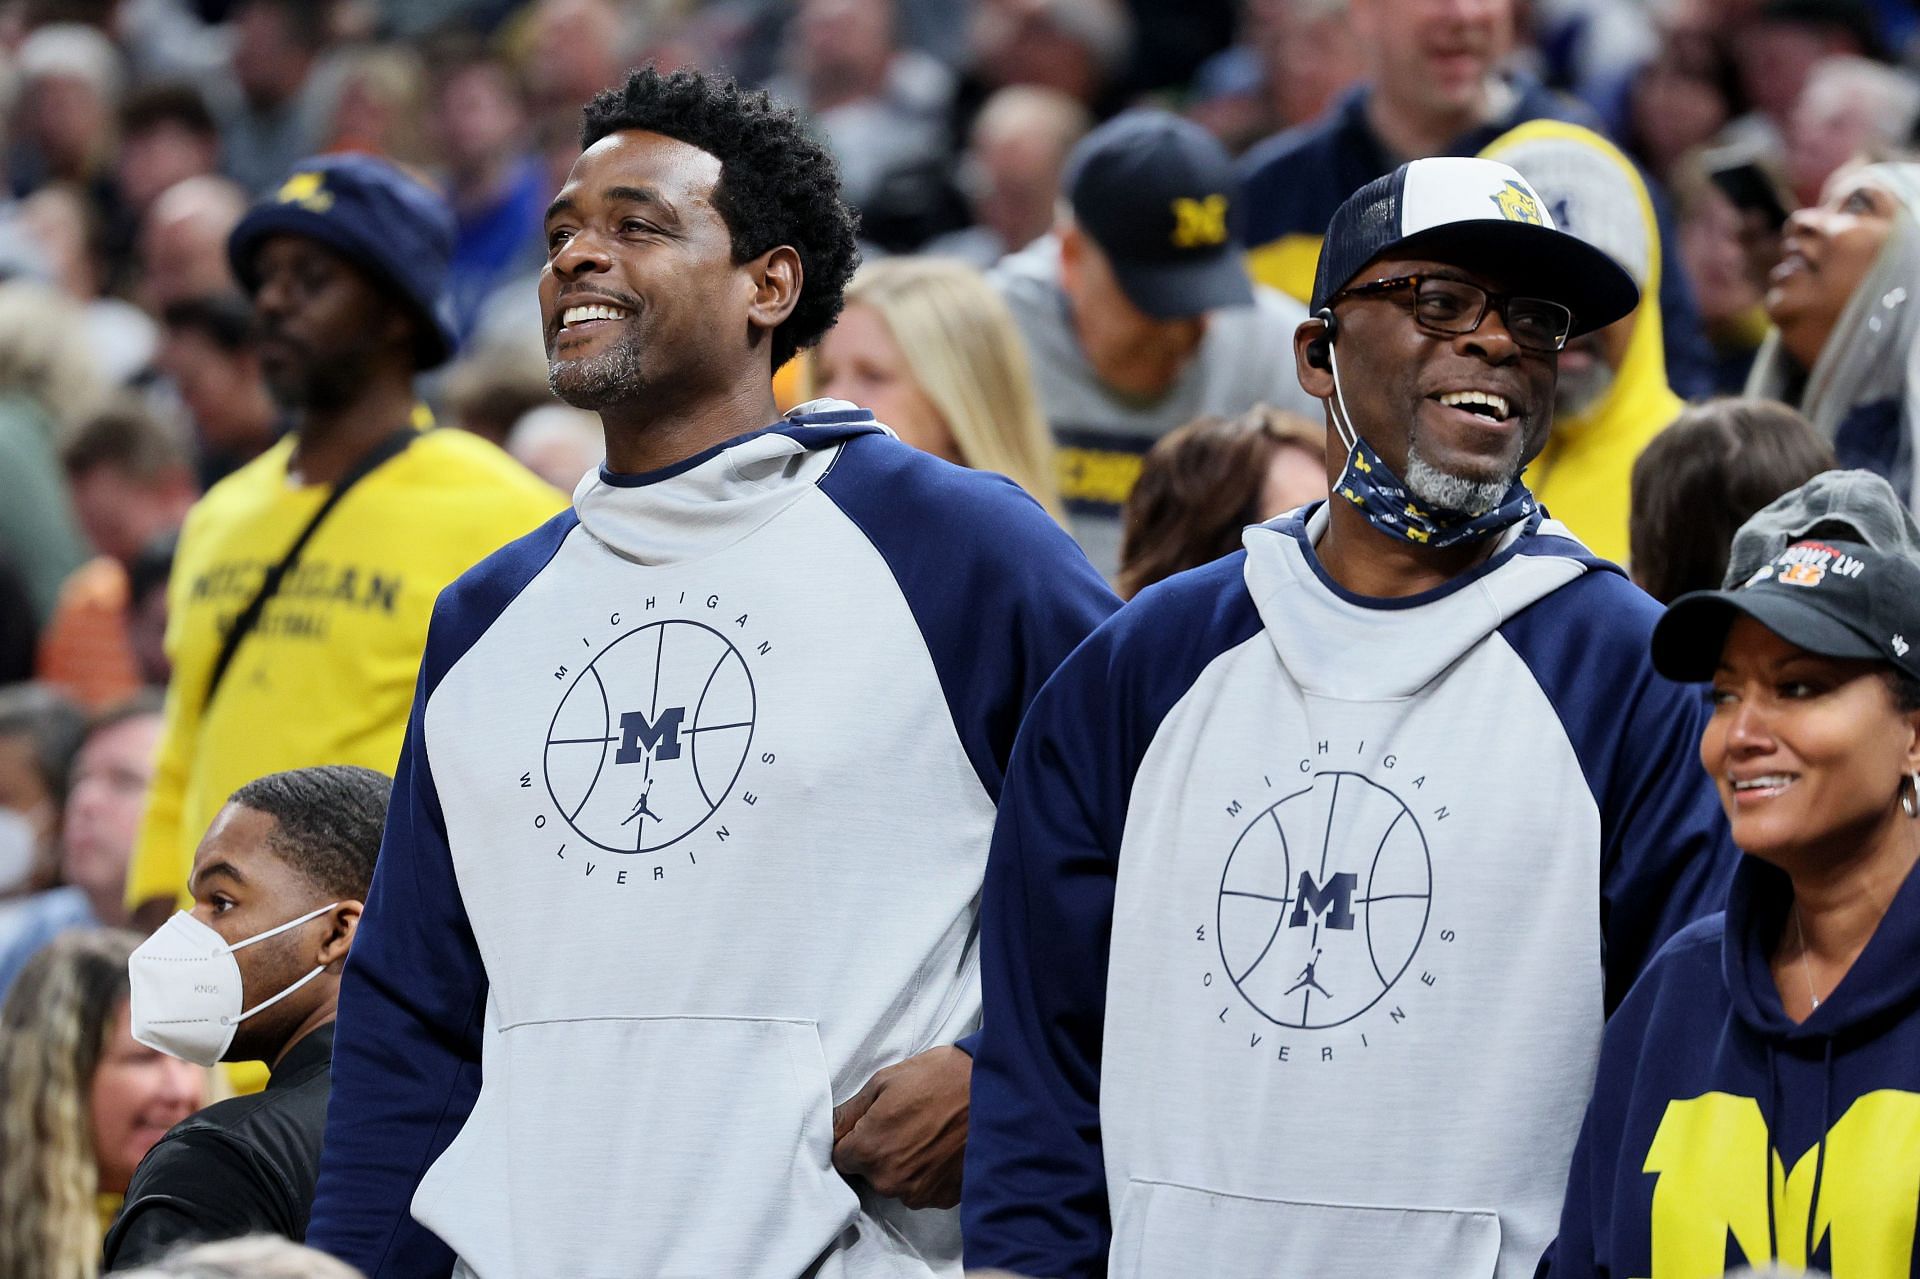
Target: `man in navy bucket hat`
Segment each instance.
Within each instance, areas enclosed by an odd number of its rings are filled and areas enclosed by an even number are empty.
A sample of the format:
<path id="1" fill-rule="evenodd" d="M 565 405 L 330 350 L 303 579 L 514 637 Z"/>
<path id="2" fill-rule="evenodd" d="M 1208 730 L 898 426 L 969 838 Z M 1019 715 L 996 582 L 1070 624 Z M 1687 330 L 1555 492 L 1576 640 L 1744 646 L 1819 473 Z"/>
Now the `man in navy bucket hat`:
<path id="1" fill-rule="evenodd" d="M 451 356 L 458 344 L 445 287 L 456 230 L 453 212 L 439 195 L 390 163 L 371 156 L 350 154 L 315 158 L 298 167 L 273 194 L 254 206 L 236 227 L 229 241 L 229 257 L 236 277 L 251 295 L 261 287 L 258 255 L 268 240 L 281 234 L 313 241 L 336 253 L 371 278 L 382 291 L 396 293 L 412 312 L 417 370 L 433 368 Z"/>
<path id="2" fill-rule="evenodd" d="M 257 312 L 264 379 L 294 425 L 286 438 L 212 488 L 188 516 L 175 563 L 167 644 L 174 667 L 162 761 L 128 880 L 128 902 L 154 923 L 184 898 L 194 845 L 229 794 L 264 773 L 335 762 L 391 770 L 398 751 L 434 597 L 465 568 L 559 510 L 562 498 L 490 444 L 460 431 L 435 431 L 413 388 L 417 373 L 445 361 L 456 345 L 444 294 L 455 220 L 438 194 L 385 161 L 365 156 L 329 156 L 304 162 L 244 216 L 229 239 L 229 257 Z"/>

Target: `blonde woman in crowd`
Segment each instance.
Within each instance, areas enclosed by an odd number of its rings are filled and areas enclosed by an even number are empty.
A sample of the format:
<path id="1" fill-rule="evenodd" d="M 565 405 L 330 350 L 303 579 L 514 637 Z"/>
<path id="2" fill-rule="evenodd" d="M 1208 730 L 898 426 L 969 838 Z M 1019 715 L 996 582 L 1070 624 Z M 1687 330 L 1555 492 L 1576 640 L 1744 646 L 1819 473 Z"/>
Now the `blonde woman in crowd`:
<path id="1" fill-rule="evenodd" d="M 815 393 L 865 406 L 910 445 L 963 466 L 1001 473 L 1014 480 L 1058 520 L 1065 518 L 1054 467 L 1054 449 L 1034 393 L 1027 355 L 1007 306 L 974 269 L 960 262 L 936 258 L 891 258 L 862 267 L 848 287 L 843 314 L 810 355 Z"/>
<path id="2" fill-rule="evenodd" d="M 104 1231 L 139 1161 L 171 1126 L 192 1114 L 203 1102 L 204 1071 L 135 1043 L 130 1034 L 128 958 L 140 938 L 125 931 L 78 931 L 57 938 L 31 960 L 0 1010 L 0 1221 L 0 1274 L 9 1279 L 91 1279 L 97 1272 Z"/>

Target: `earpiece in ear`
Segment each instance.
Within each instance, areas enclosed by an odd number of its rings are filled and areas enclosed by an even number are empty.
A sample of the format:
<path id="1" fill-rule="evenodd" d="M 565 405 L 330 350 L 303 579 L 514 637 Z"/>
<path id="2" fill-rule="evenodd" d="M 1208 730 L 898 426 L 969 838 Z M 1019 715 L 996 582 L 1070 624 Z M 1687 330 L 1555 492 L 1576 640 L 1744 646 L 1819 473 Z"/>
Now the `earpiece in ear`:
<path id="1" fill-rule="evenodd" d="M 1337 334 L 1338 323 L 1335 314 L 1330 307 L 1322 307 L 1313 314 L 1313 318 L 1322 324 L 1324 332 L 1322 337 L 1314 339 L 1307 348 L 1306 359 L 1310 366 L 1324 370 L 1329 369 L 1331 362 L 1330 350 L 1332 342 Z"/>

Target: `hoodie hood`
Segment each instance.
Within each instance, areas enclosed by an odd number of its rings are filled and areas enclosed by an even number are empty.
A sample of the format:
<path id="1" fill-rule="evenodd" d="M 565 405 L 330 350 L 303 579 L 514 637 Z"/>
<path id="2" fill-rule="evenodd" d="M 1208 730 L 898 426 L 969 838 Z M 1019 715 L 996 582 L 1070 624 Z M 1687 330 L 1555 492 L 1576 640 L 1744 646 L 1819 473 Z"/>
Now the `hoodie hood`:
<path id="1" fill-rule="evenodd" d="M 1770 966 L 1770 955 L 1787 922 L 1792 902 L 1791 884 L 1785 872 L 1751 855 L 1741 857 L 1730 891 L 1722 943 L 1722 968 L 1735 1013 L 1747 1026 L 1773 1044 L 1818 1046 L 1824 1040 L 1844 1041 L 1872 1036 L 1888 1022 L 1909 1014 L 1920 1001 L 1920 875 L 1909 874 L 1864 950 L 1841 982 L 1804 1022 L 1794 1023 L 1784 1011 Z"/>
<path id="2" fill-rule="evenodd" d="M 802 404 L 771 425 L 724 442 L 660 470 L 636 474 L 612 472 L 604 465 L 584 478 L 573 494 L 573 505 L 586 531 L 616 554 L 649 566 L 685 562 L 715 553 L 743 539 L 798 500 L 831 468 L 842 442 L 856 435 L 890 432 L 867 411 L 844 401 L 821 399 Z"/>
<path id="3" fill-rule="evenodd" d="M 1536 186 L 1560 225 L 1620 257 L 1640 288 L 1641 303 L 1631 315 L 1632 331 L 1624 358 L 1606 394 L 1581 414 L 1557 416 L 1548 443 L 1522 477 L 1547 509 L 1574 529 L 1598 555 L 1624 563 L 1627 553 L 1627 504 L 1631 465 L 1649 441 L 1682 412 L 1684 404 L 1668 384 L 1660 303 L 1662 272 L 1659 228 L 1647 186 L 1631 160 L 1602 136 L 1577 124 L 1535 119 L 1507 132 L 1482 149 L 1481 156 L 1511 164 Z M 1636 225 L 1602 227 L 1608 217 L 1633 219 Z M 1632 243 L 1633 252 L 1622 253 L 1608 242 Z"/>
<path id="4" fill-rule="evenodd" d="M 1501 534 L 1491 558 L 1434 590 L 1408 597 L 1377 599 L 1355 595 L 1336 584 L 1319 564 L 1314 548 L 1330 521 L 1324 501 L 1245 531 L 1246 583 L 1267 635 L 1292 679 L 1306 692 L 1357 702 L 1411 698 L 1516 613 L 1588 571 L 1619 571 L 1591 554 L 1566 527 L 1536 511 Z M 1419 646 L 1409 649 L 1409 635 L 1419 635 Z"/>

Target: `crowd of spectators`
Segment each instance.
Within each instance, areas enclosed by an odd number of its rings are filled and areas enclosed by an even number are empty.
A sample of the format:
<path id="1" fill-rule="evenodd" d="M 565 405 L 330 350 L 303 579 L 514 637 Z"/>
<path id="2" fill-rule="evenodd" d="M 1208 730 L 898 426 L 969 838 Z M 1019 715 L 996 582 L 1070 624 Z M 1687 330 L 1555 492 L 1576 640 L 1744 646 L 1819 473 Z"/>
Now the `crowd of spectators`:
<path id="1" fill-rule="evenodd" d="M 552 395 L 536 288 L 548 251 L 542 218 L 577 154 L 582 104 L 640 64 L 721 69 L 796 106 L 837 161 L 864 257 L 836 329 L 777 376 L 783 409 L 820 395 L 860 403 L 922 451 L 1010 477 L 1073 535 L 1124 597 L 1234 549 L 1242 527 L 1325 495 L 1329 460 L 1321 407 L 1298 387 L 1292 353 L 1329 215 L 1356 188 L 1408 158 L 1482 154 L 1511 164 L 1539 189 L 1555 222 L 1613 255 L 1642 289 L 1640 309 L 1562 353 L 1556 431 L 1525 478 L 1549 511 L 1661 602 L 1720 582 L 1735 528 L 1782 493 L 1833 466 L 1871 469 L 1920 507 L 1920 164 L 1920 17 L 1900 0 L 4 0 L 0 5 L 0 1004 L 0 1273 L 24 1279 L 92 1274 L 110 1209 L 148 1146 L 213 1093 L 260 1083 L 172 1063 L 128 1038 L 125 956 L 187 893 L 193 847 L 231 792 L 265 773 L 329 763 L 392 770 L 435 586 L 546 515 L 606 457 L 597 419 Z M 216 543 L 261 571 L 283 555 L 308 514 L 202 501 L 280 450 L 329 394 L 436 422 L 486 511 L 424 517 L 414 489 L 388 500 L 438 524 L 393 636 L 340 628 L 323 658 L 282 685 L 242 668 L 215 723 L 205 671 L 247 593 L 208 558 Z M 447 243 L 333 246 L 366 265 L 367 315 L 407 318 L 372 346 L 344 328 L 325 351 L 289 337 L 275 301 L 306 268 L 234 235 L 252 211 L 333 198 L 304 182 L 321 172 L 433 203 Z M 254 733 L 320 698 L 353 704 L 359 718 L 268 749 Z M 379 589 L 347 569 L 300 592 Z M 376 513 L 357 516 L 368 547 L 391 535 Z M 200 683 L 168 682 L 184 651 Z"/>

